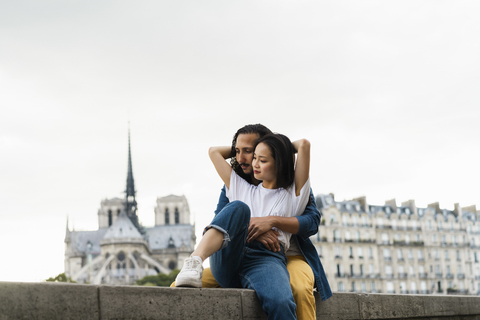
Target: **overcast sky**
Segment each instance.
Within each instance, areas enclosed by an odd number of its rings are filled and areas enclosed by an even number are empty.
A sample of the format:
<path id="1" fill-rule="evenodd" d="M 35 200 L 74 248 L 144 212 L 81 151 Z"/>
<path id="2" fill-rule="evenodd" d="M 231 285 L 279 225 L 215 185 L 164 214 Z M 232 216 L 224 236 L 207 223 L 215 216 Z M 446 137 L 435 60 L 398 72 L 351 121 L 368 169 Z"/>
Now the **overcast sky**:
<path id="1" fill-rule="evenodd" d="M 453 209 L 453 203 L 480 206 L 479 170 L 480 104 L 480 1 L 140 1 L 16 1 L 1 1 L 0 5 L 0 247 L 3 259 L 0 265 L 0 281 L 40 281 L 64 271 L 64 240 L 67 216 L 74 230 L 92 230 L 98 228 L 97 211 L 103 198 L 124 197 L 127 170 L 128 124 L 130 120 L 133 165 L 140 219 L 144 225 L 153 226 L 155 198 L 172 194 L 186 194 L 198 235 L 211 218 L 222 184 L 207 156 L 209 145 L 229 145 L 235 131 L 244 124 L 260 122 L 292 139 L 307 138 L 312 142 L 311 180 L 314 193 L 334 193 L 337 201 L 365 195 L 370 204 L 380 204 L 395 197 L 398 204 L 413 198 L 421 208 L 438 201 L 442 208 Z"/>

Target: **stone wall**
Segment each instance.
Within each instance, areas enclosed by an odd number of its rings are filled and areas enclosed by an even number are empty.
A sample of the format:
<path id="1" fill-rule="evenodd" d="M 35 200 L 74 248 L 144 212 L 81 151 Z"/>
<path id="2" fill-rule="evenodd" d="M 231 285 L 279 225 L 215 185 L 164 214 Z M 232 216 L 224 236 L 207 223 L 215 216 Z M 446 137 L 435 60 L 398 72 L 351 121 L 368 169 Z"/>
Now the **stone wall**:
<path id="1" fill-rule="evenodd" d="M 0 282 L 0 320 L 19 319 L 69 319 L 73 320 L 106 319 L 267 319 L 253 291 L 244 289 L 204 289 L 124 286 L 86 285 L 59 283 L 26 283 Z M 323 303 L 317 298 L 317 319 L 327 320 L 334 319 L 480 319 L 480 297 L 476 296 L 397 295 L 379 294 L 335 293 L 333 297 Z"/>

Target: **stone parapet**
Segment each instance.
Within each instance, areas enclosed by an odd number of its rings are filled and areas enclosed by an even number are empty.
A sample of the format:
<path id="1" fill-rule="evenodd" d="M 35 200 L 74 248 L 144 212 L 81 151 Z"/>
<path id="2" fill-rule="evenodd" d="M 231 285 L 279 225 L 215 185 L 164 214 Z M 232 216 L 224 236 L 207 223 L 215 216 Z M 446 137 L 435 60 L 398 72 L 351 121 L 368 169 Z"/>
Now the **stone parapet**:
<path id="1" fill-rule="evenodd" d="M 206 289 L 94 285 L 86 285 L 59 283 L 26 283 L 0 282 L 0 320 L 21 319 L 69 319 L 73 320 L 104 319 L 260 319 L 266 319 L 254 291 L 246 289 Z M 457 296 L 413 295 L 342 293 L 334 293 L 333 297 L 323 303 L 317 295 L 317 319 L 328 320 L 343 319 L 480 319 L 480 296 Z"/>

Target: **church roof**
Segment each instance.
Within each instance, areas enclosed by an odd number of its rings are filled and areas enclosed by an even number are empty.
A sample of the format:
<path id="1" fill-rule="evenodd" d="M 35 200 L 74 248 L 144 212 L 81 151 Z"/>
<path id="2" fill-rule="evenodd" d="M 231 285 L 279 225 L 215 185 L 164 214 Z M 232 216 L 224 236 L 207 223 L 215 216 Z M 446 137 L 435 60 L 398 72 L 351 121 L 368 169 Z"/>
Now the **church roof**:
<path id="1" fill-rule="evenodd" d="M 152 250 L 165 249 L 169 247 L 170 237 L 173 241 L 174 247 L 179 248 L 182 244 L 189 248 L 191 244 L 192 236 L 194 237 L 194 227 L 191 225 L 164 225 L 160 226 L 156 226 L 147 228 L 147 231 L 149 242 L 150 247 Z"/>
<path id="2" fill-rule="evenodd" d="M 129 218 L 122 212 L 115 221 L 107 230 L 103 239 L 120 239 L 124 238 L 137 239 L 144 239 L 140 233 Z"/>
<path id="3" fill-rule="evenodd" d="M 87 246 L 90 241 L 92 246 L 89 252 L 95 255 L 101 253 L 100 242 L 104 236 L 107 231 L 106 227 L 93 231 L 70 231 L 70 236 L 73 253 L 87 253 Z"/>

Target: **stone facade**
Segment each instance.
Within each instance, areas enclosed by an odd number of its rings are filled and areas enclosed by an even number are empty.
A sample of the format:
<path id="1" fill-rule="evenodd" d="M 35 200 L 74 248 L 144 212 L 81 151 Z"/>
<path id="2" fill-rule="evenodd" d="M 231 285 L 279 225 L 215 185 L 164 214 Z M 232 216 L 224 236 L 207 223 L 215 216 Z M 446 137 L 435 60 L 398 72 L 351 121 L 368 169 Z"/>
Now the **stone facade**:
<path id="1" fill-rule="evenodd" d="M 426 208 L 417 208 L 413 200 L 408 201 L 397 207 L 395 199 L 386 201 L 384 205 L 369 205 L 364 197 L 338 203 L 331 194 L 317 196 L 317 205 L 323 214 L 318 234 L 310 237 L 322 260 L 332 291 L 345 292 L 392 293 L 415 294 L 480 294 L 480 212 L 473 206 L 461 208 L 457 203 L 453 211 L 440 208 L 438 203 L 431 204 Z"/>

